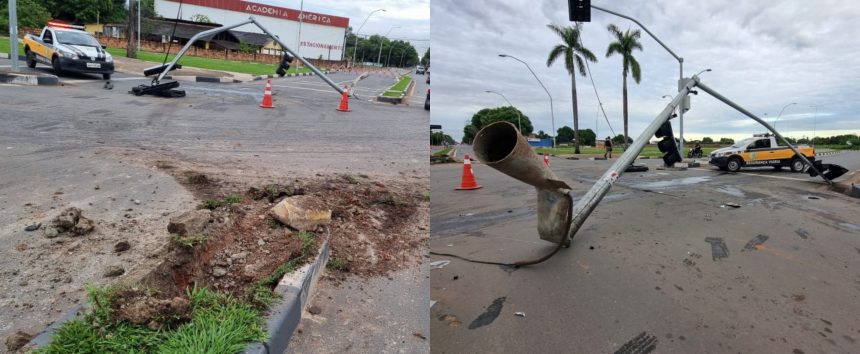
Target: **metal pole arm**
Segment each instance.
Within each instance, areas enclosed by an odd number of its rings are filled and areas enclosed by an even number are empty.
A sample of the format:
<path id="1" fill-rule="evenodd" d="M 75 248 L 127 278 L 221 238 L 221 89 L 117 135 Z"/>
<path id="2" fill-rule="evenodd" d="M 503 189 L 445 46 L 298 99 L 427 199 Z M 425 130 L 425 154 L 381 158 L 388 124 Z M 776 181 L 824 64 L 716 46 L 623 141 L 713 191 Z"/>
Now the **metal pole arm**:
<path id="1" fill-rule="evenodd" d="M 676 54 L 670 49 L 659 39 L 649 30 L 644 25 L 634 18 L 606 9 L 596 6 L 592 4 L 591 7 L 595 9 L 609 13 L 632 21 L 638 25 L 656 41 L 665 49 L 677 60 L 682 63 L 684 59 Z"/>
<path id="2" fill-rule="evenodd" d="M 801 153 L 798 150 L 770 125 L 749 111 L 738 105 L 701 82 L 697 82 L 697 86 L 714 97 L 754 120 L 762 125 L 774 134 L 778 138 L 784 142 L 790 149 L 812 169 L 825 180 L 828 184 L 832 185 L 833 183 L 823 174 Z"/>
<path id="3" fill-rule="evenodd" d="M 300 61 L 333 88 L 340 94 L 344 93 L 344 89 L 340 87 L 313 65 L 292 50 L 283 42 L 257 21 L 252 15 L 249 19 L 236 24 L 212 29 L 198 33 L 190 38 L 186 44 L 177 54 L 174 58 L 156 79 L 156 83 L 163 79 L 164 77 L 194 43 L 201 38 L 214 34 L 220 33 L 225 31 L 252 23 L 279 44 L 282 48 Z"/>
<path id="4" fill-rule="evenodd" d="M 664 123 L 668 121 L 673 111 L 681 102 L 698 80 L 694 75 L 693 79 L 688 80 L 682 89 L 645 130 L 639 136 L 598 180 L 573 208 L 571 224 L 567 237 L 571 240 L 587 218 L 627 167 L 631 165 L 650 139 Z"/>
<path id="5" fill-rule="evenodd" d="M 248 24 L 255 22 L 252 17 L 247 20 L 233 25 L 216 28 L 204 31 L 192 36 L 177 54 L 175 57 L 155 80 L 156 82 L 160 82 L 164 77 L 179 60 L 196 41 L 201 38 Z M 174 39 L 170 38 L 168 39 L 172 41 Z"/>

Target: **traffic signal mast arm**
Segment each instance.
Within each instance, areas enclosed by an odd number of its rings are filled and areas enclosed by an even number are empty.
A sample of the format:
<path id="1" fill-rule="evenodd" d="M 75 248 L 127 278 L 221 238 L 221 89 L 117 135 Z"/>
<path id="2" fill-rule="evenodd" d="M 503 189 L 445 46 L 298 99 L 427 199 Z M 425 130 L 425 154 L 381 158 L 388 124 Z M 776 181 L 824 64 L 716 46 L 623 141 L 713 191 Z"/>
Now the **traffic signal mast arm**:
<path id="1" fill-rule="evenodd" d="M 761 124 L 787 145 L 792 151 L 829 184 L 833 184 L 821 171 L 770 125 L 745 109 L 721 95 L 709 87 L 703 84 L 697 76 L 693 76 L 691 79 L 687 79 L 680 91 L 655 119 L 633 142 L 630 146 L 597 181 L 589 190 L 573 207 L 571 223 L 567 238 L 572 239 L 587 218 L 627 167 L 631 165 L 653 135 L 670 119 L 673 112 L 690 92 L 693 87 L 697 87 Z"/>

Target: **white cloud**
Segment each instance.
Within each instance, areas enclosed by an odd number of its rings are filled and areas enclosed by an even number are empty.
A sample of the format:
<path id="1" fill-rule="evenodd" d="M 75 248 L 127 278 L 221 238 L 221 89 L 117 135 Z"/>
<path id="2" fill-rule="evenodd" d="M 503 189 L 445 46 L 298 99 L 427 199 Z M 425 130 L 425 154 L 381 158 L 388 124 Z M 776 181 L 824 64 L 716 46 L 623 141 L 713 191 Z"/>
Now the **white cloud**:
<path id="1" fill-rule="evenodd" d="M 811 130 L 860 134 L 860 104 L 856 98 L 860 91 L 860 31 L 853 22 L 860 16 L 860 8 L 851 2 L 834 0 L 811 3 L 800 0 L 726 3 L 702 0 L 659 0 L 644 2 L 597 2 L 593 3 L 637 18 L 684 60 L 685 77 L 709 67 L 714 71 L 700 75 L 704 82 L 727 97 L 762 117 L 767 113 L 771 121 L 788 102 L 799 103 L 788 108 L 780 119 L 780 129 L 792 136 L 811 135 Z M 548 69 L 545 64 L 549 50 L 560 40 L 544 26 L 549 23 L 568 25 L 566 1 L 485 0 L 481 1 L 433 0 L 431 4 L 434 92 L 431 121 L 459 140 L 464 125 L 478 109 L 506 105 L 500 97 L 483 92 L 488 89 L 499 91 L 533 120 L 537 129 L 551 131 L 549 103 L 546 94 L 523 65 L 513 60 L 498 57 L 499 52 L 513 55 L 527 62 L 548 88 L 553 98 L 556 128 L 572 124 L 571 90 L 570 78 L 559 62 Z M 634 54 L 642 65 L 642 82 L 638 85 L 628 79 L 631 135 L 635 137 L 669 101 L 659 97 L 677 91 L 678 62 L 643 31 L 643 51 Z M 606 47 L 611 39 L 605 27 L 611 22 L 622 28 L 638 28 L 633 22 L 592 9 L 592 22 L 583 24 L 583 42 L 600 60 L 591 67 L 603 105 L 616 133 L 622 132 L 621 85 L 621 62 L 619 57 L 605 58 Z M 685 134 L 687 138 L 710 137 L 741 137 L 763 131 L 762 127 L 701 91 L 698 96 L 692 96 L 692 110 L 685 115 Z M 588 78 L 577 76 L 580 127 L 595 129 L 596 118 L 600 136 L 608 135 L 609 130 L 602 116 L 598 118 L 598 103 Z M 812 105 L 820 105 L 817 115 Z"/>

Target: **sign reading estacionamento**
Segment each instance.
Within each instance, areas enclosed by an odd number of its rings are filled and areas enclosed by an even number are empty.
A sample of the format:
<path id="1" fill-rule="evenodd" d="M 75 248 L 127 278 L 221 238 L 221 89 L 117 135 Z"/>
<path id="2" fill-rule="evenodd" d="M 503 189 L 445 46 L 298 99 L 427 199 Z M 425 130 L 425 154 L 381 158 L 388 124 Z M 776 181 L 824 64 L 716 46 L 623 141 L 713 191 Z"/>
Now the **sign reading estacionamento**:
<path id="1" fill-rule="evenodd" d="M 349 18 L 345 17 L 293 9 L 247 1 L 229 0 L 183 0 L 179 9 L 180 0 L 155 0 L 155 9 L 157 14 L 166 18 L 175 18 L 179 11 L 181 19 L 190 20 L 197 15 L 202 15 L 219 24 L 228 25 L 244 21 L 252 14 L 264 26 L 275 34 L 293 50 L 298 50 L 303 57 L 336 60 L 342 59 L 346 29 L 349 25 Z M 242 31 L 262 33 L 255 25 L 238 27 Z M 301 34 L 299 39 L 299 25 Z"/>

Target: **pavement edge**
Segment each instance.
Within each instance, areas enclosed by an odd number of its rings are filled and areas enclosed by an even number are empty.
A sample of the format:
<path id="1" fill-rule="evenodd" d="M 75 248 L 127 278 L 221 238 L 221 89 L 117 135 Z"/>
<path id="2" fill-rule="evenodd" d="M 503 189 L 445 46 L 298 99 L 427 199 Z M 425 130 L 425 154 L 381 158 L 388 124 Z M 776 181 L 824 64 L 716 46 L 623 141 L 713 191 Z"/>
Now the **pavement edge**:
<path id="1" fill-rule="evenodd" d="M 267 320 L 267 331 L 270 338 L 264 343 L 252 343 L 245 348 L 244 354 L 282 353 L 286 351 L 294 332 L 301 320 L 303 312 L 316 287 L 320 275 L 324 272 L 330 254 L 330 237 L 327 233 L 326 239 L 321 246 L 316 259 L 311 263 L 303 266 L 294 272 L 284 276 L 276 287 L 275 292 L 282 296 L 283 302 L 271 308 Z"/>

